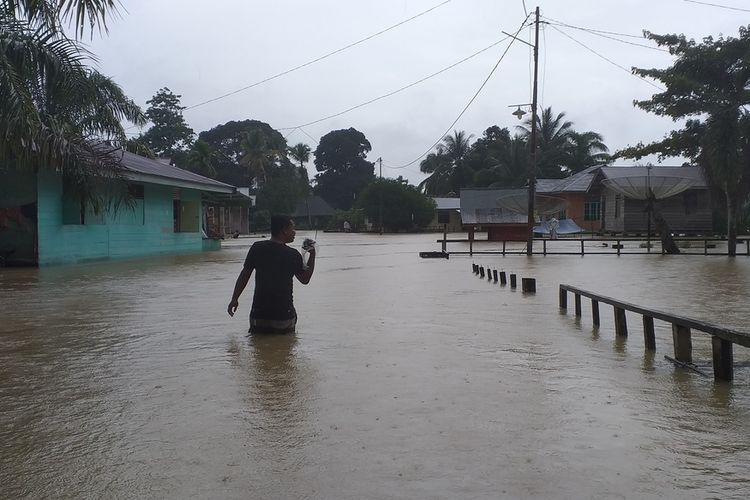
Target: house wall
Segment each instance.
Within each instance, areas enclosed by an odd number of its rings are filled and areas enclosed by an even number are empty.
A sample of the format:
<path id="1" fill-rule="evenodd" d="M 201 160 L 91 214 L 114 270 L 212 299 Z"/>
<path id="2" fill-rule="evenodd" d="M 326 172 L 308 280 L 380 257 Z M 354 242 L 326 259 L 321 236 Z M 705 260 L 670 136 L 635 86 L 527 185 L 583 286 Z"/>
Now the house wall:
<path id="1" fill-rule="evenodd" d="M 460 213 L 455 209 L 451 209 L 449 210 L 436 210 L 433 218 L 429 224 L 428 229 L 436 231 L 443 231 L 443 223 L 438 222 L 438 213 L 443 212 L 448 214 L 447 232 L 461 232 L 463 231 Z"/>
<path id="2" fill-rule="evenodd" d="M 87 213 L 91 223 L 79 224 L 63 224 L 63 192 L 61 176 L 46 171 L 38 176 L 38 217 L 39 265 L 61 264 L 113 258 L 124 258 L 150 255 L 171 254 L 202 251 L 203 245 L 200 229 L 201 199 L 199 190 L 179 189 L 179 198 L 188 206 L 197 204 L 198 210 L 194 217 L 185 217 L 184 225 L 197 229 L 192 232 L 175 232 L 173 214 L 174 187 L 144 183 L 144 200 L 136 200 L 135 208 L 121 207 L 116 213 L 105 213 L 98 217 Z"/>
<path id="3" fill-rule="evenodd" d="M 603 220 L 602 229 L 606 232 L 624 232 L 625 228 L 624 211 L 627 204 L 625 198 L 612 190 L 606 189 L 603 193 Z M 619 212 L 616 208 L 616 204 L 619 204 Z"/>
<path id="4" fill-rule="evenodd" d="M 677 195 L 656 202 L 658 208 L 672 231 L 680 233 L 710 233 L 712 229 L 712 212 L 709 193 L 705 190 L 688 190 Z M 646 208 L 646 202 L 642 200 L 628 200 L 625 212 L 624 228 L 626 232 L 646 232 L 648 227 L 648 214 Z M 689 207 L 687 200 L 690 196 L 694 204 Z M 652 218 L 652 231 L 655 230 Z"/>
<path id="5" fill-rule="evenodd" d="M 488 241 L 526 241 L 529 234 L 528 226 L 523 224 L 500 224 L 496 225 L 485 225 L 482 227 L 486 228 L 488 235 Z"/>

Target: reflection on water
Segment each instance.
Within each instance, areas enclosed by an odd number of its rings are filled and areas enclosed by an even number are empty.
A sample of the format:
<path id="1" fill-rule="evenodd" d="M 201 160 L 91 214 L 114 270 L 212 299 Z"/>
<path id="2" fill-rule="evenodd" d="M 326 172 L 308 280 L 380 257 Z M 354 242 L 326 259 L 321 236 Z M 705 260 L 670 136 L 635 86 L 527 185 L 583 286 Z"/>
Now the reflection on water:
<path id="1" fill-rule="evenodd" d="M 567 283 L 625 300 L 746 330 L 750 297 L 750 260 L 695 256 L 475 257 L 477 263 L 537 279 L 537 295 L 524 295 L 473 276 L 470 257 L 420 261 L 416 252 L 435 248 L 434 235 L 398 236 L 319 234 L 320 254 L 312 284 L 294 287 L 299 320 L 296 336 L 246 336 L 251 289 L 240 300 L 240 314 L 230 319 L 224 310 L 251 239 L 232 240 L 222 252 L 56 268 L 0 269 L 0 497 L 151 498 L 602 498 L 747 498 L 750 487 L 746 466 L 750 458 L 750 364 L 749 350 L 735 346 L 736 382 L 727 385 L 675 367 L 662 356 L 673 355 L 669 325 L 656 322 L 657 353 L 645 351 L 639 317 L 628 315 L 629 338 L 615 337 L 612 309 L 600 303 L 601 327 L 593 326 L 587 302 L 580 319 L 557 308 L 557 284 Z M 693 335 L 695 364 L 711 374 L 711 348 L 709 338 Z"/>

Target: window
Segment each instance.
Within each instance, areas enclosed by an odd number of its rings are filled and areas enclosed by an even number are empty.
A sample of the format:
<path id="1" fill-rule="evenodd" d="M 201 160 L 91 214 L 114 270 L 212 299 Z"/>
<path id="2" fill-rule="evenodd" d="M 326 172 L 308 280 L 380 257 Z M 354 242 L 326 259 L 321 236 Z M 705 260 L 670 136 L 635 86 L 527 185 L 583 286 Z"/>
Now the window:
<path id="1" fill-rule="evenodd" d="M 600 220 L 601 212 L 601 202 L 598 200 L 594 201 L 586 201 L 584 204 L 584 221 L 596 221 Z"/>
<path id="2" fill-rule="evenodd" d="M 693 214 L 697 212 L 698 208 L 698 193 L 694 191 L 690 192 L 685 192 L 683 195 L 683 201 L 685 213 L 687 215 Z"/>
<path id="3" fill-rule="evenodd" d="M 620 209 L 621 201 L 622 197 L 619 194 L 615 196 L 614 217 L 616 219 L 620 217 L 620 213 L 621 207 Z"/>
<path id="4" fill-rule="evenodd" d="M 173 199 L 173 210 L 174 232 L 199 232 L 199 203 L 197 202 L 183 201 L 178 199 Z"/>

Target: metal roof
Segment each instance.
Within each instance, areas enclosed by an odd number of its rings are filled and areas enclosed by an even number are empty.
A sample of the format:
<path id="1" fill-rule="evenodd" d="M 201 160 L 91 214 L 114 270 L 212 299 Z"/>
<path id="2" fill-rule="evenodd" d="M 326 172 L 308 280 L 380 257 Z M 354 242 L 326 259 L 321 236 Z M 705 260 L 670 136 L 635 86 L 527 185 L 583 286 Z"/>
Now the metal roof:
<path id="1" fill-rule="evenodd" d="M 335 211 L 324 199 L 319 196 L 311 196 L 306 199 L 301 201 L 296 207 L 294 212 L 293 217 L 301 217 L 314 216 L 329 216 L 334 215 Z"/>
<path id="2" fill-rule="evenodd" d="M 460 198 L 456 197 L 432 197 L 432 200 L 435 202 L 437 210 L 460 210 Z"/>
<path id="3" fill-rule="evenodd" d="M 121 163 L 125 170 L 125 176 L 131 180 L 195 189 L 205 191 L 231 193 L 237 190 L 234 186 L 187 171 L 158 160 L 148 158 L 122 150 L 118 150 L 114 154 L 121 155 Z"/>
<path id="4" fill-rule="evenodd" d="M 597 174 L 602 167 L 598 166 L 593 166 L 566 178 L 558 179 L 537 179 L 536 192 L 541 193 L 551 193 L 588 192 L 592 185 Z"/>
<path id="5" fill-rule="evenodd" d="M 601 171 L 607 179 L 611 179 L 633 177 L 643 177 L 649 175 L 650 168 L 650 175 L 654 177 L 680 177 L 693 180 L 693 188 L 706 188 L 707 185 L 702 173 L 700 167 L 694 166 L 673 167 L 657 166 L 645 167 L 647 166 L 633 166 L 629 167 L 601 167 Z"/>
<path id="6" fill-rule="evenodd" d="M 461 219 L 463 224 L 526 224 L 528 220 L 527 216 L 502 208 L 497 205 L 497 201 L 501 196 L 516 195 L 527 193 L 527 189 L 462 189 L 460 193 L 460 203 Z"/>

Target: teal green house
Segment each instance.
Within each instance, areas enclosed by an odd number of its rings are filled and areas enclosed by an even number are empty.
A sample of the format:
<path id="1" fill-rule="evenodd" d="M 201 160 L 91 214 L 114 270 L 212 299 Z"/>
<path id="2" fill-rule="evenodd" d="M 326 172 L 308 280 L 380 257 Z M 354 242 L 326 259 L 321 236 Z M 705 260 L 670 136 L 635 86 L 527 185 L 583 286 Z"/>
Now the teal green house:
<path id="1" fill-rule="evenodd" d="M 162 161 L 149 159 L 128 152 L 118 151 L 128 184 L 130 203 L 96 212 L 65 191 L 60 173 L 50 170 L 40 170 L 38 174 L 0 170 L 0 265 L 30 265 L 43 266 L 100 260 L 218 250 L 221 241 L 207 238 L 204 226 L 206 205 L 237 196 L 235 187 L 170 165 Z"/>

